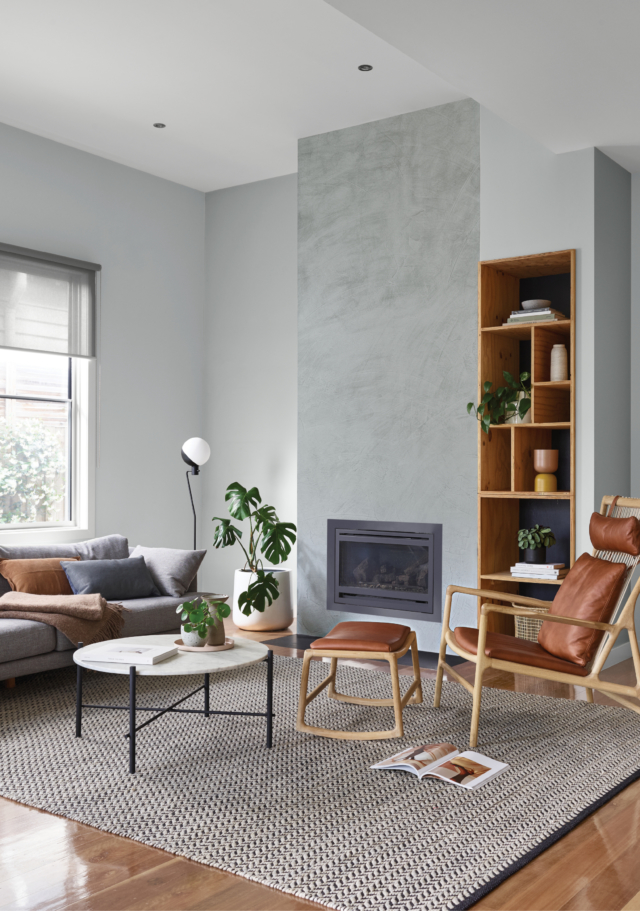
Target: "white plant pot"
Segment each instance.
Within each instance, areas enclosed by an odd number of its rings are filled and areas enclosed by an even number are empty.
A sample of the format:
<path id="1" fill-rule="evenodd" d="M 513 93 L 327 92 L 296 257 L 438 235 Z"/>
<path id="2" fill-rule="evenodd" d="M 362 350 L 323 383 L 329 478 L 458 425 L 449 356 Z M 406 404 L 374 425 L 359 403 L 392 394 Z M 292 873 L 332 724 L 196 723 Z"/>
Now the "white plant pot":
<path id="1" fill-rule="evenodd" d="M 186 632 L 185 633 L 184 626 L 181 626 L 181 637 L 184 645 L 192 648 L 204 646 L 206 642 L 206 637 L 201 639 L 196 631 Z"/>
<path id="2" fill-rule="evenodd" d="M 243 570 L 236 570 L 234 577 L 233 608 L 232 616 L 233 622 L 237 627 L 244 630 L 261 631 L 282 630 L 288 628 L 294 619 L 291 597 L 291 574 L 289 569 L 272 569 L 279 585 L 279 594 L 272 604 L 267 606 L 263 612 L 253 611 L 248 617 L 238 608 L 238 599 L 241 593 L 246 591 L 251 583 L 256 579 L 255 573 Z"/>
<path id="3" fill-rule="evenodd" d="M 525 414 L 524 418 L 520 418 L 519 414 L 517 413 L 510 417 L 505 420 L 505 423 L 510 424 L 526 424 L 531 423 L 531 409 Z M 519 392 L 517 396 L 517 403 L 526 396 L 524 392 Z"/>

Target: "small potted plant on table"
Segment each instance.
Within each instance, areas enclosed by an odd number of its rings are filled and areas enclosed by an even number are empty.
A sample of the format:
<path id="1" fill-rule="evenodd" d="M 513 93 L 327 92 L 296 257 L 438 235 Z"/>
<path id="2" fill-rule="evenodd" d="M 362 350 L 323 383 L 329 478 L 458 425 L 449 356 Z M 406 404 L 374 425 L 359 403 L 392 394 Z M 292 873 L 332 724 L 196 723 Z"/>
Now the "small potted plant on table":
<path id="1" fill-rule="evenodd" d="M 175 612 L 180 613 L 182 622 L 181 631 L 184 645 L 193 648 L 206 646 L 224 646 L 225 638 L 224 619 L 230 615 L 231 609 L 226 602 L 227 596 L 217 596 L 210 598 L 199 597 L 178 606 Z"/>
<path id="2" fill-rule="evenodd" d="M 553 531 L 548 527 L 543 527 L 536 523 L 532 528 L 526 529 L 520 529 L 518 532 L 518 545 L 520 550 L 524 552 L 524 562 L 534 564 L 542 564 L 546 563 L 546 548 L 555 544 L 556 540 Z"/>

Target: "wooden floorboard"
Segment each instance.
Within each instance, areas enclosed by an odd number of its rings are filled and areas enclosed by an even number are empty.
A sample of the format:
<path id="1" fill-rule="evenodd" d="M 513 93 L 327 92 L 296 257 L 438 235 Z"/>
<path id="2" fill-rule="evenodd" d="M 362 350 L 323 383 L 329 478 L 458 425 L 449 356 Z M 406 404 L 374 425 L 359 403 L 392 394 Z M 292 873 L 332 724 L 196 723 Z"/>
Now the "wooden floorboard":
<path id="1" fill-rule="evenodd" d="M 298 911 L 325 907 L 224 872 L 90 827 L 0 798 L 0 911 L 230 911 Z M 640 911 L 640 782 L 636 782 L 473 906 L 484 911 Z M 586 699 L 585 689 L 489 670 L 484 684 L 503 689 L 571 699 Z M 634 681 L 630 660 L 605 671 L 605 678 L 625 683 Z M 288 632 L 240 634 L 265 642 L 284 635 Z M 0 698 L 20 698 L 20 680 L 15 690 L 0 690 Z M 464 663 L 455 669 L 472 681 L 475 668 Z M 301 657 L 302 652 L 274 647 L 276 654 Z M 370 667 L 388 674 L 387 662 L 367 662 Z M 596 693 L 596 702 L 613 704 L 608 698 Z M 434 671 L 424 669 L 423 678 L 434 677 Z M 412 668 L 402 667 L 399 672 L 410 675 Z"/>

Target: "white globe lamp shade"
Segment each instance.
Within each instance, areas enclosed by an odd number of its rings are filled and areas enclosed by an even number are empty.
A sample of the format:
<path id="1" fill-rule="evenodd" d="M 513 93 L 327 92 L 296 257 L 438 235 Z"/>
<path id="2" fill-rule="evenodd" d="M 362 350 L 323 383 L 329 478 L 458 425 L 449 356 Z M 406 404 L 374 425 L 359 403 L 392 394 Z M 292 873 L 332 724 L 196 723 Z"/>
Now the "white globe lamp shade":
<path id="1" fill-rule="evenodd" d="M 182 447 L 182 452 L 190 462 L 197 466 L 201 466 L 209 460 L 211 454 L 211 450 L 209 445 L 203 438 L 195 437 L 187 440 Z"/>

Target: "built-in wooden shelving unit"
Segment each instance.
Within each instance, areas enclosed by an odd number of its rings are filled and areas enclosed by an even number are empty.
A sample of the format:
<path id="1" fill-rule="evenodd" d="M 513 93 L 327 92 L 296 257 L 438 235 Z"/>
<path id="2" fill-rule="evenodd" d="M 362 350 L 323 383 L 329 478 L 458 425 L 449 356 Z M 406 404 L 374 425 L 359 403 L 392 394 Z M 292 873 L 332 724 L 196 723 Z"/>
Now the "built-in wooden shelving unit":
<path id="1" fill-rule="evenodd" d="M 538 585 L 557 586 L 559 582 L 518 582 L 511 577 L 509 567 L 518 560 L 517 530 L 538 523 L 552 527 L 558 542 L 549 552 L 549 560 L 573 565 L 575 553 L 575 250 L 555 252 L 479 263 L 478 402 L 482 396 L 482 384 L 489 379 L 495 386 L 504 385 L 503 370 L 515 376 L 526 369 L 532 376 L 532 423 L 493 425 L 489 437 L 478 428 L 478 587 L 551 599 L 556 588 L 536 590 Z M 534 489 L 533 449 L 559 449 L 558 492 L 537 494 Z M 513 310 L 519 309 L 522 300 L 537 298 L 550 299 L 554 308 L 567 316 L 565 320 L 503 326 Z M 550 382 L 551 349 L 556 342 L 565 344 L 569 357 L 569 380 Z M 489 617 L 492 631 L 513 633 L 513 618 L 496 614 Z"/>

